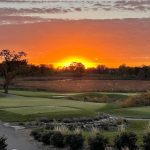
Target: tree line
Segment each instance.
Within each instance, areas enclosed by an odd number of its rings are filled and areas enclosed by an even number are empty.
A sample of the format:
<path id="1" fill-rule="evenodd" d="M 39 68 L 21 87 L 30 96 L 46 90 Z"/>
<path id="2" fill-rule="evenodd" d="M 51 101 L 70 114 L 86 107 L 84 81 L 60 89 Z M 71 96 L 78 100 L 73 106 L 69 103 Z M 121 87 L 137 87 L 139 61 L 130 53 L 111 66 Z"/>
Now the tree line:
<path id="1" fill-rule="evenodd" d="M 82 63 L 74 62 L 69 65 L 71 66 L 59 68 L 54 68 L 53 65 L 49 64 L 51 65 L 39 64 L 41 65 L 28 64 L 27 62 L 23 62 L 23 63 L 17 72 L 17 75 L 23 77 L 40 77 L 40 76 L 44 77 L 54 75 L 62 75 L 69 74 L 74 76 L 75 77 L 81 77 L 92 74 L 95 75 L 99 75 L 103 78 L 101 79 L 130 79 L 149 80 L 150 78 L 150 66 L 144 66 L 132 67 L 124 65 L 122 65 L 117 68 L 110 68 L 103 65 L 98 65 L 97 67 L 89 68 L 85 68 L 85 67 Z M 0 63 L 0 75 L 1 77 L 4 75 L 3 72 L 3 63 Z"/>
<path id="2" fill-rule="evenodd" d="M 0 77 L 5 76 L 6 78 L 6 72 L 14 72 L 11 74 L 13 74 L 24 77 L 28 77 L 33 76 L 31 77 L 45 76 L 49 76 L 59 74 L 71 74 L 78 77 L 81 77 L 85 75 L 92 74 L 101 75 L 104 79 L 106 78 L 117 79 L 117 77 L 121 79 L 141 79 L 145 80 L 150 79 L 150 66 L 139 66 L 135 67 L 127 66 L 124 64 L 121 65 L 117 68 L 111 68 L 104 65 L 97 65 L 97 67 L 90 68 L 86 68 L 85 65 L 80 62 L 73 62 L 68 66 L 61 67 L 55 68 L 52 64 L 48 65 L 42 64 L 38 65 L 30 64 L 27 61 L 26 57 L 26 53 L 22 51 L 21 52 L 17 52 L 8 50 L 3 50 L 1 51 L 0 52 L 0 57 L 2 58 L 2 62 L 0 64 Z"/>
<path id="3" fill-rule="evenodd" d="M 17 51 L 5 50 L 1 50 L 0 53 L 1 62 L 0 65 L 0 77 L 4 79 L 4 83 L 3 87 L 4 87 L 6 94 L 8 90 L 8 86 L 13 79 L 17 76 L 24 77 L 40 77 L 38 76 L 44 77 L 54 75 L 54 76 L 58 75 L 62 76 L 61 75 L 65 76 L 67 75 L 75 77 L 82 77 L 91 75 L 92 77 L 97 76 L 99 80 L 100 79 L 132 79 L 145 80 L 149 80 L 150 78 L 150 66 L 128 67 L 130 66 L 122 65 L 117 68 L 111 68 L 107 67 L 104 65 L 99 65 L 96 67 L 90 68 L 86 68 L 85 65 L 80 62 L 72 62 L 69 66 L 65 66 L 61 68 L 54 68 L 53 65 L 45 65 L 43 64 L 39 65 L 29 64 L 26 58 L 27 54 L 23 51 L 15 52 Z"/>

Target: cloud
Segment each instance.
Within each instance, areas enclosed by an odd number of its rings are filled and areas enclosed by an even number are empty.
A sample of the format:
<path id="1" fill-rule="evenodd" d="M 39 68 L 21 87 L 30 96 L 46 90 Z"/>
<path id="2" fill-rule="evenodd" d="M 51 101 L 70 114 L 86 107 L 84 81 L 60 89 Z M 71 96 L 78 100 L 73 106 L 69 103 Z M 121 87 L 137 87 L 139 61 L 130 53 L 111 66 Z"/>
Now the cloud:
<path id="1" fill-rule="evenodd" d="M 19 17 L 32 17 L 34 22 L 35 18 L 42 20 L 43 18 L 48 20 L 51 19 L 82 19 L 115 19 L 134 18 L 150 18 L 150 1 L 148 0 L 140 1 L 142 0 L 136 0 L 138 1 L 132 0 L 101 0 L 82 1 L 78 0 L 74 1 L 68 0 L 64 1 L 54 0 L 7 0 L 1 0 L 0 3 L 0 16 L 4 16 L 10 18 L 12 17 L 14 19 L 14 16 Z M 17 20 L 10 19 L 10 21 L 12 20 L 12 22 L 17 21 Z"/>

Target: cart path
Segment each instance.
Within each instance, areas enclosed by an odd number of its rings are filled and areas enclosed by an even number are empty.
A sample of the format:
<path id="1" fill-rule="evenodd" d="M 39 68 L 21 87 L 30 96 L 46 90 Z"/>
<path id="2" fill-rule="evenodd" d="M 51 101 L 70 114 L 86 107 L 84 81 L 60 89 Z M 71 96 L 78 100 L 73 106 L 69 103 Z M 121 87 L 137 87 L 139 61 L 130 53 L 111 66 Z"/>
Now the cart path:
<path id="1" fill-rule="evenodd" d="M 32 140 L 30 136 L 23 134 L 22 130 L 20 129 L 18 129 L 18 130 L 10 126 L 7 126 L 3 124 L 0 124 L 0 136 L 3 136 L 7 138 L 8 150 L 41 150 L 40 146 L 38 145 Z"/>
<path id="2" fill-rule="evenodd" d="M 138 121 L 150 121 L 150 118 L 133 118 L 125 117 L 126 120 L 130 120 L 133 121 L 131 120 L 135 121 L 133 120 Z"/>

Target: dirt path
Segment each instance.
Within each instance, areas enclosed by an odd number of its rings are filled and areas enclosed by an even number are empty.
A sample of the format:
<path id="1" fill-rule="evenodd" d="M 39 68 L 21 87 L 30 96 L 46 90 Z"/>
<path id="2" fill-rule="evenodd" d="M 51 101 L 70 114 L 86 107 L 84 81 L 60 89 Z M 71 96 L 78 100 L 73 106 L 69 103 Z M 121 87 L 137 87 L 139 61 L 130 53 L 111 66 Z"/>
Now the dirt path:
<path id="1" fill-rule="evenodd" d="M 3 135 L 7 138 L 8 150 L 41 150 L 40 146 L 39 146 L 35 143 L 33 141 L 28 135 L 23 134 L 22 130 L 20 129 L 16 129 L 12 127 L 4 125 L 5 124 L 0 124 L 0 136 L 4 136 Z"/>

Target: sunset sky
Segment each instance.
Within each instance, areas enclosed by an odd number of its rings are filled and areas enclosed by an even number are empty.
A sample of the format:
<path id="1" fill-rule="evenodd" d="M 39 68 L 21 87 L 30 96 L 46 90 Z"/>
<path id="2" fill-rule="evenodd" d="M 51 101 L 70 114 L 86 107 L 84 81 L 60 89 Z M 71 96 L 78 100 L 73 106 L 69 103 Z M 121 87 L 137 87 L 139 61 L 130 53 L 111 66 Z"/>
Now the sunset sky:
<path id="1" fill-rule="evenodd" d="M 104 64 L 111 67 L 116 67 L 122 64 L 126 64 L 131 66 L 146 65 L 150 65 L 150 16 L 144 17 L 148 14 L 144 13 L 139 19 L 138 10 L 137 13 L 137 19 L 135 13 L 132 17 L 132 12 L 128 11 L 131 16 L 124 16 L 128 13 L 123 13 L 121 17 L 125 17 L 121 19 L 119 15 L 111 19 L 106 17 L 105 19 L 101 18 L 102 14 L 96 18 L 78 18 L 70 19 L 58 18 L 55 13 L 56 18 L 34 17 L 38 15 L 34 13 L 32 17 L 28 15 L 18 16 L 13 16 L 8 15 L 9 9 L 8 7 L 6 12 L 6 10 L 2 8 L 2 2 L 0 2 L 0 12 L 2 11 L 4 14 L 0 14 L 0 49 L 23 50 L 27 52 L 28 56 L 28 62 L 36 64 L 52 64 L 55 66 L 64 65 L 69 62 L 76 61 L 80 61 L 84 63 L 89 67 L 95 66 L 98 64 Z M 24 11 L 29 11 L 24 8 Z"/>

